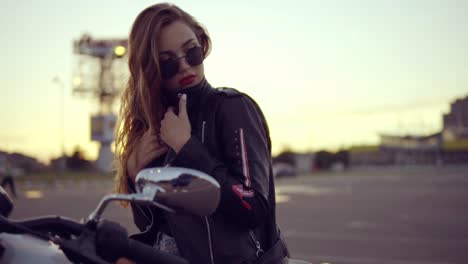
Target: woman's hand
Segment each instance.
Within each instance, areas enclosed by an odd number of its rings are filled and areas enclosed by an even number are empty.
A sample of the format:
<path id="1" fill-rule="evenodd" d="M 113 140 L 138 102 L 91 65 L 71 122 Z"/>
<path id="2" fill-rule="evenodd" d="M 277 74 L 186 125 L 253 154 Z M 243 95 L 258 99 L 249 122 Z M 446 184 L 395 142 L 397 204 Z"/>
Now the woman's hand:
<path id="1" fill-rule="evenodd" d="M 186 108 L 187 98 L 186 94 L 183 94 L 179 100 L 179 112 L 177 116 L 175 113 L 174 108 L 170 107 L 166 112 L 164 118 L 161 122 L 160 136 L 163 141 L 177 153 L 180 151 L 180 150 L 191 137 L 191 127 Z"/>
<path id="2" fill-rule="evenodd" d="M 126 258 L 122 257 L 123 258 L 119 258 L 115 263 L 116 264 L 134 264 L 136 263 Z"/>
<path id="3" fill-rule="evenodd" d="M 134 181 L 136 176 L 139 171 L 146 167 L 149 163 L 167 152 L 168 149 L 167 146 L 161 144 L 158 137 L 152 129 L 148 129 L 138 141 L 135 147 L 132 152 L 131 152 L 127 162 L 127 170 L 132 180 Z"/>

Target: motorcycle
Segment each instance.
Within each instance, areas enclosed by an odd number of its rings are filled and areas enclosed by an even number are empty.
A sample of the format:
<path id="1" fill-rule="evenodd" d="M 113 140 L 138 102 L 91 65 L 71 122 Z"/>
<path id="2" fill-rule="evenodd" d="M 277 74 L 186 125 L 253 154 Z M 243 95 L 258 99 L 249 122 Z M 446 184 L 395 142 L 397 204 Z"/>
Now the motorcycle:
<path id="1" fill-rule="evenodd" d="M 160 251 L 148 245 L 128 237 L 127 231 L 121 224 L 101 218 L 105 209 L 110 202 L 121 201 L 127 201 L 141 205 L 155 206 L 172 213 L 180 211 L 186 212 L 201 216 L 207 216 L 215 211 L 220 201 L 220 187 L 218 182 L 210 176 L 202 172 L 186 168 L 167 167 L 145 169 L 138 173 L 135 181 L 136 193 L 128 194 L 110 194 L 103 197 L 94 211 L 86 218 L 80 221 L 60 216 L 45 216 L 22 220 L 9 219 L 8 216 L 13 209 L 13 201 L 0 185 L 0 263 L 5 264 L 33 263 L 42 264 L 64 264 L 69 263 L 102 264 L 114 263 L 118 259 L 122 257 L 144 264 L 162 263 L 171 264 L 189 264 L 186 259 Z M 297 260 L 289 260 L 289 264 L 307 264 L 308 262 Z"/>

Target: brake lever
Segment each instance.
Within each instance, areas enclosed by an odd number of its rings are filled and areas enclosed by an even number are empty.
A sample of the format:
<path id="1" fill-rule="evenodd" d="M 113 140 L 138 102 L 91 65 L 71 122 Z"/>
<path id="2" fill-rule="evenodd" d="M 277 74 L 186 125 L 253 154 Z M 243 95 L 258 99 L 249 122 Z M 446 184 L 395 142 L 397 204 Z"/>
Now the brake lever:
<path id="1" fill-rule="evenodd" d="M 61 249 L 70 261 L 75 263 L 94 264 L 112 264 L 104 260 L 97 255 L 95 245 L 96 236 L 96 232 L 87 228 L 83 231 L 81 235 L 75 239 L 65 240 L 60 241 L 58 244 Z"/>

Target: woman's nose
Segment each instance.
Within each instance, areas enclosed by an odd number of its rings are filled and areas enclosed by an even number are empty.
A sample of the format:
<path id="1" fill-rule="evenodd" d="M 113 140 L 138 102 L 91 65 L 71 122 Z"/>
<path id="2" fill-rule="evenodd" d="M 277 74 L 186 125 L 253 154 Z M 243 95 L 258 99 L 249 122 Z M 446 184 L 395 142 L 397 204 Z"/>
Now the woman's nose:
<path id="1" fill-rule="evenodd" d="M 180 71 L 183 71 L 189 69 L 191 67 L 188 63 L 186 57 L 184 57 L 180 59 L 179 62 L 180 67 Z"/>

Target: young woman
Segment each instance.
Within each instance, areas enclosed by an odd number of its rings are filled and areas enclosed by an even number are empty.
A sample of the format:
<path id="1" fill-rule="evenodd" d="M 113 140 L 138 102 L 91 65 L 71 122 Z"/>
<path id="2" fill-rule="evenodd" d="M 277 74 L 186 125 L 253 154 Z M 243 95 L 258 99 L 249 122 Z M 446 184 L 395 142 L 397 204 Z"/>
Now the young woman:
<path id="1" fill-rule="evenodd" d="M 165 3 L 151 6 L 142 11 L 135 20 L 129 38 L 129 59 L 130 77 L 121 102 L 120 124 L 116 139 L 116 148 L 118 169 L 117 190 L 123 193 L 132 192 L 134 179 L 139 170 L 149 167 L 164 166 L 185 167 L 202 171 L 214 177 L 221 185 L 222 199 L 216 212 L 208 217 L 200 217 L 188 214 L 168 214 L 157 209 L 132 205 L 135 223 L 142 232 L 134 237 L 164 251 L 184 257 L 192 263 L 282 263 L 287 260 L 288 251 L 280 237 L 275 218 L 275 194 L 271 163 L 271 147 L 267 123 L 259 107 L 250 97 L 233 89 L 213 89 L 205 78 L 203 62 L 210 52 L 211 42 L 205 29 L 190 15 L 174 5 Z"/>

